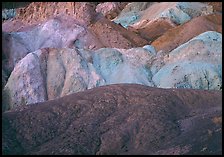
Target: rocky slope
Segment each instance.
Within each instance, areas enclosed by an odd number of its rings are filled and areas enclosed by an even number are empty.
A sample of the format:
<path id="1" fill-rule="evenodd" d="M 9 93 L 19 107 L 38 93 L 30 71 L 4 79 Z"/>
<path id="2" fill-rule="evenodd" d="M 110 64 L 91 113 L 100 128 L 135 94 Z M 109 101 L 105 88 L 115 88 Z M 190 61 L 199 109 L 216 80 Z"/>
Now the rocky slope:
<path id="1" fill-rule="evenodd" d="M 2 118 L 3 122 L 3 154 L 37 154 L 41 155 L 52 154 L 84 154 L 96 154 L 100 155 L 107 154 L 168 154 L 172 155 L 189 154 L 221 154 L 222 150 L 221 143 L 221 132 L 222 122 L 221 118 L 222 112 L 222 99 L 220 91 L 191 90 L 185 89 L 165 89 L 153 88 L 140 85 L 130 85 L 120 84 L 100 87 L 74 94 L 58 99 L 41 103 L 34 104 L 24 107 L 20 107 L 4 113 Z"/>
<path id="2" fill-rule="evenodd" d="M 208 31 L 214 31 L 222 33 L 222 19 L 221 21 L 222 15 L 218 14 L 212 14 L 210 15 L 200 16 L 195 18 L 188 22 L 184 24 L 170 29 L 157 39 L 152 42 L 151 44 L 155 47 L 157 51 L 161 50 L 165 52 L 169 52 L 177 47 L 193 38 L 202 33 Z"/>
<path id="3" fill-rule="evenodd" d="M 128 3 L 129 2 L 107 2 L 99 4 L 96 7 L 96 12 L 100 12 L 101 13 L 107 18 L 111 20 L 116 17 L 118 16 L 118 15 L 124 8 Z"/>
<path id="4" fill-rule="evenodd" d="M 152 86 L 150 71 L 147 67 L 150 63 L 155 52 L 142 48 L 134 48 L 129 50 L 121 49 L 123 50 L 117 49 L 105 48 L 94 51 L 90 51 L 78 49 L 42 49 L 29 54 L 18 63 L 11 74 L 5 87 L 3 92 L 4 96 L 3 104 L 11 108 L 25 103 L 22 100 L 27 104 L 49 100 L 76 92 L 83 91 L 98 86 L 116 83 L 137 83 Z M 138 56 L 137 60 L 135 53 L 138 52 Z"/>
<path id="5" fill-rule="evenodd" d="M 119 16 L 115 19 L 113 20 L 117 23 L 120 23 L 123 27 L 131 26 L 136 28 L 141 27 L 147 23 L 160 18 L 166 18 L 177 24 L 181 24 L 185 23 L 195 17 L 203 15 L 207 15 L 213 13 L 213 7 L 210 5 L 204 3 L 198 2 L 162 2 L 158 3 L 158 2 L 151 3 L 141 2 L 140 3 L 136 2 L 125 6 L 125 7 Z M 135 9 L 125 9 L 130 7 L 131 6 Z"/>
<path id="6" fill-rule="evenodd" d="M 160 53 L 156 53 L 155 49 L 149 45 L 142 48 L 123 49 L 109 48 L 104 48 L 94 51 L 79 49 L 55 49 L 51 48 L 43 49 L 30 53 L 19 62 L 15 67 L 9 78 L 7 83 L 4 88 L 3 92 L 4 100 L 3 99 L 4 110 L 10 109 L 16 106 L 50 100 L 69 94 L 104 85 L 120 83 L 132 83 L 165 88 L 186 88 L 216 90 L 220 90 L 222 83 L 222 48 L 221 44 L 223 36 L 219 33 L 210 31 L 202 34 L 194 38 L 172 51 L 168 55 Z"/>
<path id="7" fill-rule="evenodd" d="M 3 2 L 2 17 L 2 114 L 2 130 L 2 154 L 36 154 L 40 155 L 61 154 L 70 154 L 74 155 L 83 154 L 134 154 L 161 155 L 166 154 L 177 155 L 199 154 L 203 155 L 212 154 L 222 154 L 222 132 L 222 105 L 222 2 L 81 2 Z"/>
<path id="8" fill-rule="evenodd" d="M 9 33 L 3 28 L 2 41 L 3 39 L 3 53 L 5 54 L 9 69 L 11 71 L 17 62 L 24 57 L 29 53 L 37 50 L 43 48 L 66 48 L 64 47 L 72 48 L 76 48 L 91 49 L 95 50 L 103 47 L 124 48 L 128 48 L 142 46 L 148 43 L 143 39 L 134 33 L 130 31 L 126 30 L 120 26 L 118 26 L 103 17 L 101 17 L 94 23 L 91 26 L 87 27 L 83 25 L 77 20 L 69 16 L 65 15 L 60 15 L 46 21 L 35 26 L 22 28 L 15 32 Z M 5 23 L 6 25 L 10 24 Z"/>

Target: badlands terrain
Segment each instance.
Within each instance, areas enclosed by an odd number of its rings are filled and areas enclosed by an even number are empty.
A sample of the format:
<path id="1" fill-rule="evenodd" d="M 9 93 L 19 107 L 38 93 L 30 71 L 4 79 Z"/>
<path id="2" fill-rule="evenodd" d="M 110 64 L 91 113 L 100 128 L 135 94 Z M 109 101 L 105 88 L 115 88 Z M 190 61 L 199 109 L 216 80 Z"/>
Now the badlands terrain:
<path id="1" fill-rule="evenodd" d="M 31 2 L 3 2 L 2 15 L 2 154 L 40 155 L 65 154 L 69 155 L 86 154 L 94 155 L 115 154 L 181 155 L 188 154 L 222 154 L 222 2 L 216 2 Z"/>

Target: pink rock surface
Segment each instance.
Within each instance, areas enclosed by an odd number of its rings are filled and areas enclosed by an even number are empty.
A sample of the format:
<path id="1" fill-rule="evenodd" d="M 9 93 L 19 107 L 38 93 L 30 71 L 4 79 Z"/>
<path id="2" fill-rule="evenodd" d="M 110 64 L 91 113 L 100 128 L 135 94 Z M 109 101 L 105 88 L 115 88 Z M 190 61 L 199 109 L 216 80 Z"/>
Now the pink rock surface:
<path id="1" fill-rule="evenodd" d="M 96 12 L 99 12 L 103 14 L 106 18 L 111 20 L 117 16 L 123 9 L 128 3 L 129 2 L 103 2 L 105 3 L 101 3 L 96 6 Z"/>

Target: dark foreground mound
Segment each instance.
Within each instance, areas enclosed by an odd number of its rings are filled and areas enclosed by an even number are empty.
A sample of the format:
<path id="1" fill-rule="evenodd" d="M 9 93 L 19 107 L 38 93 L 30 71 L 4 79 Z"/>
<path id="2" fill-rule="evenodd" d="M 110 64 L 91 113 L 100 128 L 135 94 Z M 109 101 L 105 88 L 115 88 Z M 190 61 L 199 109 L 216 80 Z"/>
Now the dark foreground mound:
<path id="1" fill-rule="evenodd" d="M 100 87 L 66 96 L 55 100 L 26 106 L 22 106 L 13 110 L 3 113 L 2 122 L 3 127 L 2 146 L 3 154 L 222 154 L 222 110 L 222 99 L 220 91 L 213 91 L 182 89 L 165 89 L 153 88 L 140 85 L 120 84 Z"/>

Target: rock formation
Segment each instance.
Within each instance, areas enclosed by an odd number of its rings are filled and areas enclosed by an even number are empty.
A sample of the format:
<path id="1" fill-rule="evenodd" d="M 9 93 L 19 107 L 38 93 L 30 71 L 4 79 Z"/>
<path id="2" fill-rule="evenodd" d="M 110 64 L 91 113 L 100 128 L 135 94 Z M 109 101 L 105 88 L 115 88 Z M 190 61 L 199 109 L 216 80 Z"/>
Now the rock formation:
<path id="1" fill-rule="evenodd" d="M 3 2 L 2 11 L 2 130 L 2 155 L 140 155 L 222 155 L 222 96 L 222 2 Z"/>
<path id="2" fill-rule="evenodd" d="M 88 27 L 87 27 L 80 22 L 70 16 L 62 15 L 55 17 L 35 26 L 22 28 L 19 28 L 18 32 L 14 32 L 10 33 L 3 32 L 2 38 L 4 43 L 3 46 L 3 52 L 6 56 L 9 69 L 12 70 L 16 63 L 26 55 L 31 52 L 35 51 L 42 48 L 70 48 L 91 49 L 95 50 L 103 47 L 124 48 L 129 48 L 133 47 L 146 45 L 147 41 L 143 39 L 134 33 L 130 31 L 126 30 L 120 26 L 117 26 L 110 21 L 102 17 L 95 23 Z M 8 31 L 4 28 L 3 26 L 3 31 Z"/>
<path id="3" fill-rule="evenodd" d="M 91 51 L 79 49 L 60 49 L 46 48 L 48 49 L 43 49 L 30 53 L 20 61 L 18 63 L 15 67 L 8 80 L 3 92 L 3 103 L 5 107 L 4 111 L 24 104 L 28 104 L 55 99 L 62 96 L 92 88 L 108 84 L 121 83 L 136 83 L 150 86 L 154 86 L 151 80 L 152 76 L 148 64 L 150 64 L 154 55 L 152 50 L 148 50 L 143 48 L 135 48 L 127 50 L 123 49 L 117 49 L 105 48 L 95 51 Z"/>
<path id="4" fill-rule="evenodd" d="M 222 99 L 220 91 L 204 91 L 181 89 L 165 89 L 153 88 L 140 85 L 133 85 L 121 84 L 101 87 L 63 97 L 55 100 L 19 107 L 4 113 L 2 118 L 3 126 L 2 148 L 3 154 L 19 154 L 23 155 L 34 154 L 42 155 L 46 154 L 57 155 L 61 154 L 65 155 L 96 155 L 94 154 L 103 155 L 134 154 L 168 154 L 172 155 L 195 154 L 222 154 L 222 148 L 221 132 L 222 124 Z"/>
<path id="5" fill-rule="evenodd" d="M 221 66 L 222 60 L 221 58 L 222 54 L 222 34 L 211 31 L 203 33 L 178 47 L 174 50 L 169 53 L 169 57 L 164 60 L 165 65 L 154 75 L 152 79 L 157 87 L 168 88 L 183 88 L 204 89 L 210 89 L 215 90 L 213 89 L 219 90 L 222 84 L 222 64 Z"/>
<path id="6" fill-rule="evenodd" d="M 116 17 L 118 16 L 118 15 L 123 9 L 127 4 L 129 2 L 103 2 L 105 3 L 101 3 L 96 6 L 96 12 L 99 12 L 103 14 L 107 19 L 111 20 Z"/>
<path id="7" fill-rule="evenodd" d="M 213 13 L 213 7 L 207 4 L 199 2 L 170 2 L 152 3 L 149 5 L 145 2 L 140 3 L 136 2 L 125 6 L 124 11 L 115 19 L 113 20 L 117 23 L 121 23 L 120 24 L 125 27 L 130 26 L 137 28 L 141 26 L 141 25 L 151 21 L 156 20 L 162 17 L 168 18 L 170 20 L 176 24 L 181 24 L 185 23 L 195 17 L 203 15 L 207 15 Z M 125 9 L 131 5 L 135 6 L 136 5 L 143 4 L 141 7 L 137 7 L 132 9 Z"/>
<path id="8" fill-rule="evenodd" d="M 200 16 L 195 18 L 188 22 L 184 24 L 171 29 L 166 32 L 160 37 L 154 41 L 153 40 L 152 44 L 156 49 L 158 51 L 163 50 L 161 51 L 167 52 L 167 53 L 176 48 L 182 44 L 186 42 L 200 34 L 207 31 L 216 31 L 222 33 L 222 19 L 221 21 L 222 15 L 216 14 L 212 14 L 210 15 Z"/>
<path id="9" fill-rule="evenodd" d="M 170 52 L 169 55 L 161 55 L 164 57 L 159 57 L 160 53 L 156 53 L 152 46 L 146 46 L 142 48 L 122 49 L 108 48 L 104 48 L 94 51 L 79 49 L 43 49 L 29 54 L 25 57 L 17 64 L 8 80 L 3 92 L 6 96 L 3 103 L 6 107 L 5 110 L 10 109 L 23 104 L 22 99 L 26 100 L 26 104 L 50 100 L 69 94 L 104 85 L 122 83 L 132 83 L 165 88 L 186 88 L 216 90 L 220 90 L 222 83 L 222 61 L 221 57 L 222 53 L 222 34 L 210 31 L 201 34 Z M 35 98 L 36 93 L 42 93 Z"/>

